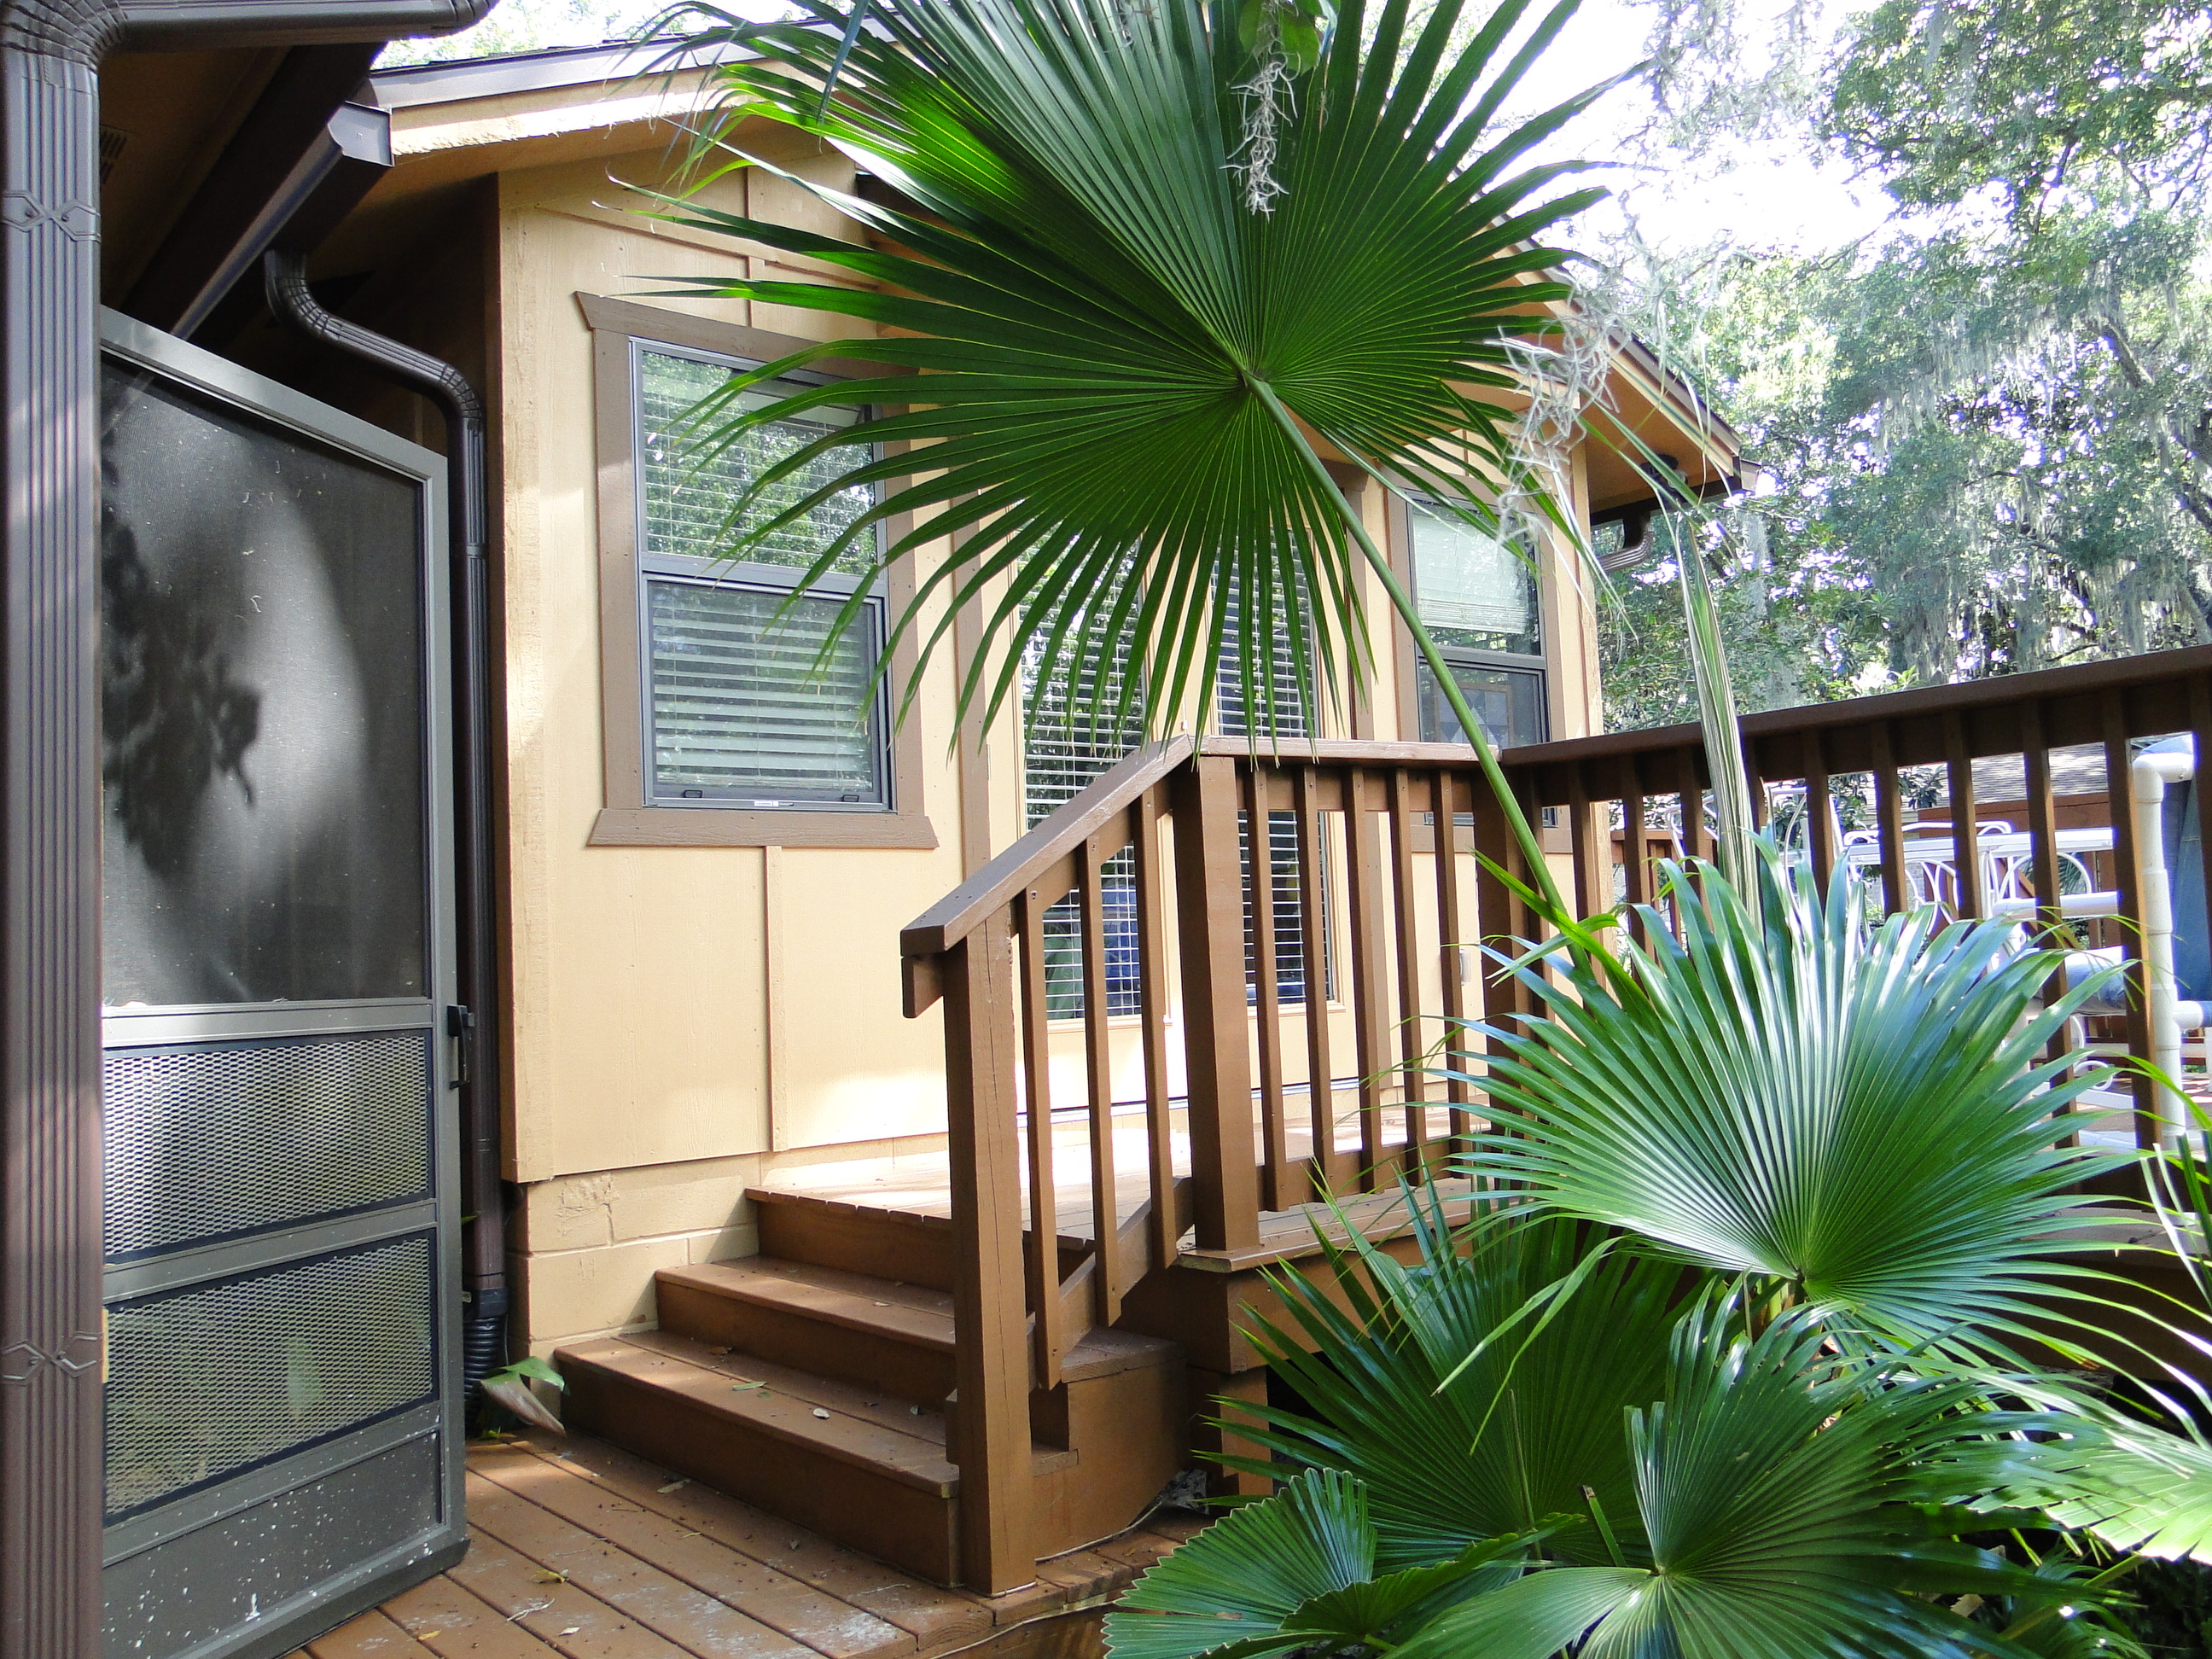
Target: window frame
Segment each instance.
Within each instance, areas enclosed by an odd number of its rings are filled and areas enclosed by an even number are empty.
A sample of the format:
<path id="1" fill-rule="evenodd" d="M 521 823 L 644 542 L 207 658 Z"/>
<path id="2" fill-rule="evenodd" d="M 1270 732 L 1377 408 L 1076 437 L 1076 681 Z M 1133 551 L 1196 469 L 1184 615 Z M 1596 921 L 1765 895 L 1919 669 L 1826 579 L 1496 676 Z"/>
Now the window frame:
<path id="1" fill-rule="evenodd" d="M 637 430 L 639 363 L 642 351 L 752 362 L 774 361 L 814 343 L 732 324 L 580 292 L 575 296 L 593 337 L 602 673 L 604 799 L 587 841 L 593 846 L 936 848 L 938 841 L 923 806 L 923 757 L 918 712 L 902 723 L 893 720 L 889 684 L 877 689 L 890 807 L 816 803 L 769 809 L 710 800 L 672 804 L 652 798 L 647 580 L 655 574 L 697 580 L 702 566 L 732 585 L 789 586 L 794 573 L 787 567 L 731 564 L 645 551 Z M 898 559 L 880 583 L 877 651 L 893 614 L 904 609 L 915 592 L 911 556 Z M 878 366 L 833 358 L 810 366 L 810 374 L 828 380 L 881 375 Z M 915 649 L 910 636 L 892 647 L 890 679 L 902 685 L 912 672 Z M 912 520 L 899 514 L 881 527 L 891 542 L 904 535 Z M 850 593 L 855 579 L 836 575 L 819 586 Z"/>
<path id="2" fill-rule="evenodd" d="M 1543 730 L 1533 742 L 1547 742 L 1555 722 L 1551 648 L 1556 628 L 1544 581 L 1532 581 L 1540 650 L 1534 653 L 1521 653 L 1439 643 L 1438 648 L 1448 665 L 1492 668 L 1533 674 L 1537 681 L 1537 705 Z M 1421 731 L 1419 677 L 1424 664 L 1402 618 L 1395 623 L 1401 666 L 1396 684 L 1400 732 L 1408 740 L 1432 741 Z M 1414 549 L 1411 502 L 1395 491 L 1390 493 L 1389 539 L 1392 562 L 1417 607 L 1419 603 L 1419 575 Z"/>

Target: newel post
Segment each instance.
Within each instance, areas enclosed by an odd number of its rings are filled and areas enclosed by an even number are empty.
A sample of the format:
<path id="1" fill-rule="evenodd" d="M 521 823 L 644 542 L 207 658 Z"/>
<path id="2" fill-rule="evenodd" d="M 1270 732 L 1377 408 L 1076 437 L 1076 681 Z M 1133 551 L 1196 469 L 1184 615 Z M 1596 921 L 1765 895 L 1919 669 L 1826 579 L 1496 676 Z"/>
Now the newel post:
<path id="1" fill-rule="evenodd" d="M 1258 1182 L 1245 959 L 1245 894 L 1239 845 L 1238 789 L 1233 757 L 1197 757 L 1175 775 L 1172 788 L 1176 890 L 1196 1245 L 1202 1249 L 1233 1249 L 1258 1244 Z"/>
<path id="2" fill-rule="evenodd" d="M 941 957 L 947 1057 L 948 1131 L 955 1255 L 956 1400 L 951 1426 L 960 1477 L 958 1517 L 961 1582 L 987 1595 L 1004 1593 L 1034 1581 L 1036 1556 L 1030 1517 L 1032 1481 L 1020 1164 L 1016 1097 L 1017 1019 L 1008 915 L 1000 910 Z"/>

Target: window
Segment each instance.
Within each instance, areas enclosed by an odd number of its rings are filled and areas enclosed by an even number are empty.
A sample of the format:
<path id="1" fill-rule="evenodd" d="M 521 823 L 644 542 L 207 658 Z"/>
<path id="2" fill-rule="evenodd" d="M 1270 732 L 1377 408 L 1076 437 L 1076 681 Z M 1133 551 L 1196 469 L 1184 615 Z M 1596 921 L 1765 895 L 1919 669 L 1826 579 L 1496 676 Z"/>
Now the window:
<path id="1" fill-rule="evenodd" d="M 738 442 L 702 461 L 683 449 L 684 416 L 742 365 L 641 342 L 635 345 L 637 437 L 647 799 L 652 805 L 884 812 L 892 805 L 883 692 L 874 678 L 885 627 L 880 583 L 866 593 L 861 618 L 823 653 L 839 612 L 866 580 L 875 554 L 872 542 L 840 556 L 836 574 L 793 597 L 798 575 L 872 504 L 869 489 L 842 489 L 734 565 L 714 556 L 733 527 L 732 513 L 763 470 L 858 416 L 857 410 L 829 408 L 750 432 Z M 836 463 L 827 458 L 783 483 L 766 511 L 772 512 L 835 480 Z M 797 387 L 778 381 L 743 396 L 754 409 Z"/>
<path id="2" fill-rule="evenodd" d="M 1544 742 L 1547 735 L 1540 605 L 1534 571 L 1521 550 L 1417 498 L 1408 504 L 1409 538 L 1416 611 L 1441 650 L 1451 675 L 1492 744 L 1500 748 Z M 1419 735 L 1427 741 L 1464 742 L 1464 733 L 1426 660 L 1414 664 L 1413 690 Z"/>
<path id="3" fill-rule="evenodd" d="M 1141 694 L 1126 717 L 1117 721 L 1108 712 L 1132 670 L 1127 635 L 1115 641 L 1103 659 L 1079 647 L 1063 655 L 1050 678 L 1041 675 L 1042 642 L 1030 643 L 1023 666 L 1024 824 L 1031 829 L 1109 770 L 1143 740 L 1145 716 Z M 1108 1014 L 1113 1017 L 1141 1012 L 1134 859 L 1127 850 L 1107 861 L 1100 871 Z M 1079 1018 L 1085 1008 L 1079 909 L 1072 896 L 1048 906 L 1042 919 L 1048 1018 Z"/>
<path id="4" fill-rule="evenodd" d="M 791 354 L 807 343 L 734 325 L 591 295 L 577 296 L 595 337 L 605 802 L 590 836 L 593 845 L 935 847 L 922 805 L 919 725 L 891 720 L 891 686 L 878 682 L 890 619 L 914 591 L 905 560 L 875 577 L 876 542 L 854 548 L 822 581 L 795 595 L 796 580 L 828 544 L 873 504 L 870 489 L 836 489 L 737 563 L 726 559 L 733 510 L 765 466 L 861 416 L 858 407 L 827 405 L 753 432 L 726 451 L 703 457 L 684 446 L 683 416 L 738 369 Z M 795 386 L 882 372 L 872 366 L 826 362 L 803 375 L 744 394 L 757 406 Z M 837 476 L 827 459 L 776 487 L 776 503 L 799 503 Z M 858 602 L 856 623 L 831 644 L 831 625 L 842 608 Z M 908 672 L 912 647 L 895 646 L 890 681 Z M 904 532 L 902 517 L 878 531 L 892 541 Z"/>
<path id="5" fill-rule="evenodd" d="M 1145 717 L 1141 695 L 1123 720 L 1091 714 L 1093 707 L 1110 707 L 1131 668 L 1129 643 L 1125 636 L 1103 654 L 1081 647 L 1064 655 L 1050 679 L 1040 676 L 1042 649 L 1033 643 L 1023 667 L 1024 824 L 1032 828 L 1114 766 L 1143 739 Z M 1270 812 L 1267 837 L 1279 1002 L 1294 1006 L 1305 999 L 1304 938 L 1295 813 Z M 1133 1015 L 1141 1012 L 1134 862 L 1126 851 L 1109 860 L 1100 870 L 1108 1015 Z M 1042 919 L 1048 1018 L 1079 1018 L 1085 1009 L 1079 910 L 1070 897 L 1048 906 Z M 1274 692 L 1276 732 L 1285 739 L 1307 735 L 1312 700 L 1288 661 L 1286 644 L 1279 641 Z M 1240 666 L 1232 647 L 1223 653 L 1217 688 L 1219 730 L 1231 736 L 1249 732 Z M 1248 896 L 1252 878 L 1249 829 L 1240 817 L 1240 856 Z M 1248 988 L 1256 996 L 1256 963 L 1248 908 L 1246 952 Z M 1107 678 L 1103 689 L 1096 682 L 1102 663 Z"/>

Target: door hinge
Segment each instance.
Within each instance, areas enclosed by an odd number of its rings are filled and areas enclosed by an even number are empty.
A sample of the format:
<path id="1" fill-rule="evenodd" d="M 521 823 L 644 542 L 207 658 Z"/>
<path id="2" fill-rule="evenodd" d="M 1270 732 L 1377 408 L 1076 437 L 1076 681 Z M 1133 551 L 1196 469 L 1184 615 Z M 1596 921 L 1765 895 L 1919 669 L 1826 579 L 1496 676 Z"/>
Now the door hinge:
<path id="1" fill-rule="evenodd" d="M 474 1067 L 477 1021 L 472 1011 L 465 1006 L 454 1005 L 447 1009 L 447 1033 L 455 1044 L 453 1069 L 448 1087 L 459 1088 L 471 1081 Z"/>

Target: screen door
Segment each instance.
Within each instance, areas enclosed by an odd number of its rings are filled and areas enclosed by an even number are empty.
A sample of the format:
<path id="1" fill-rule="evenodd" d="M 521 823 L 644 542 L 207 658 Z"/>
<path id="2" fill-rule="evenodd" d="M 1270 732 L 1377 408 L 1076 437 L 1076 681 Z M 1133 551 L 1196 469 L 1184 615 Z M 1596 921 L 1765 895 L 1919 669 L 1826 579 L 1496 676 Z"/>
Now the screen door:
<path id="1" fill-rule="evenodd" d="M 445 1011 L 453 998 L 442 459 L 167 336 L 110 315 L 102 374 L 102 633 L 106 1652 L 110 1659 L 274 1656 L 455 1558 L 461 1544 L 455 1112 Z"/>

